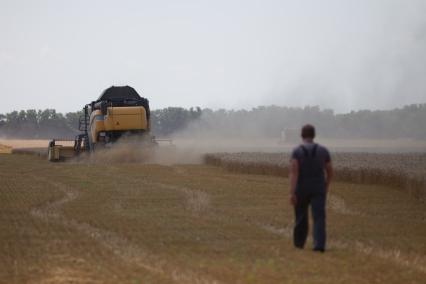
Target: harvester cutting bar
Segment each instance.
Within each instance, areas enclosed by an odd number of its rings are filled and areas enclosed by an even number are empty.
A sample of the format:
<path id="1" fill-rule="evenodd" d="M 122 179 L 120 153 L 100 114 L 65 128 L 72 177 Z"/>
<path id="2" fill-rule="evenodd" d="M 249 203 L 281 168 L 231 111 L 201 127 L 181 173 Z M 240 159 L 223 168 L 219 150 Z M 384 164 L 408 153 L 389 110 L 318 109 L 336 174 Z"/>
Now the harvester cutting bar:
<path id="1" fill-rule="evenodd" d="M 50 141 L 49 140 L 48 151 L 48 160 L 51 161 L 56 161 L 65 160 L 63 159 L 74 157 L 75 155 L 74 145 L 75 141 L 74 139 L 54 139 Z"/>
<path id="2" fill-rule="evenodd" d="M 48 161 L 59 161 L 76 156 L 85 151 L 89 150 L 87 134 L 79 134 L 73 139 L 54 139 L 49 141 L 48 148 Z"/>

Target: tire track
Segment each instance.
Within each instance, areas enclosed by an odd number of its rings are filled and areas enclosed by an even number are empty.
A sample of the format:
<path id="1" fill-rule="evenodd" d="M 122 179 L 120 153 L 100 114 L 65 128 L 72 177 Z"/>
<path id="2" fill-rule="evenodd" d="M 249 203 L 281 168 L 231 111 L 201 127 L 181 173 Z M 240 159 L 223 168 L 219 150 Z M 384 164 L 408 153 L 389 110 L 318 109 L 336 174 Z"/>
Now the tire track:
<path id="1" fill-rule="evenodd" d="M 359 211 L 348 208 L 344 199 L 336 195 L 332 194 L 328 194 L 327 199 L 327 207 L 334 211 L 335 212 L 341 214 L 355 216 L 365 216 L 367 215 Z"/>
<path id="2" fill-rule="evenodd" d="M 64 184 L 35 176 L 31 176 L 34 180 L 48 184 L 63 193 L 64 197 L 46 204 L 40 207 L 33 208 L 30 212 L 32 216 L 43 220 L 49 222 L 53 220 L 66 227 L 74 229 L 86 235 L 114 253 L 118 257 L 127 263 L 132 264 L 176 282 L 183 283 L 195 283 L 199 284 L 210 283 L 219 283 L 219 281 L 201 275 L 191 270 L 174 266 L 163 259 L 149 253 L 138 246 L 131 243 L 117 234 L 113 232 L 98 228 L 86 223 L 78 222 L 76 220 L 68 219 L 60 212 L 61 206 L 74 200 L 79 196 L 78 191 Z M 188 199 L 189 208 L 196 211 L 203 207 L 204 201 L 194 207 L 191 204 L 191 198 L 198 195 L 194 191 L 184 188 L 158 183 L 150 183 L 150 185 L 159 186 L 163 188 L 178 190 L 189 196 Z M 206 198 L 203 194 L 201 198 L 203 200 Z M 194 200 L 199 200 L 196 196 Z"/>
<path id="3" fill-rule="evenodd" d="M 185 208 L 190 211 L 195 215 L 199 215 L 198 214 L 208 210 L 210 207 L 210 196 L 206 192 L 198 190 L 191 189 L 183 186 L 180 186 L 158 182 L 144 180 L 139 182 L 145 184 L 143 185 L 150 186 L 160 188 L 167 190 L 173 190 L 179 192 L 184 195 L 186 200 L 185 204 Z M 186 170 L 174 167 L 171 167 L 176 174 L 181 175 L 187 176 Z M 121 203 L 117 203 L 116 206 L 117 211 L 121 210 L 123 206 Z M 118 168 L 114 166 L 110 166 L 110 170 L 118 170 Z"/>
<path id="4" fill-rule="evenodd" d="M 161 183 L 152 183 L 151 185 L 163 188 L 163 189 L 172 190 L 178 191 L 184 195 L 186 199 L 186 203 L 185 208 L 193 213 L 197 215 L 202 212 L 208 210 L 210 205 L 210 196 L 205 192 L 199 190 L 195 190 L 184 187 L 173 185 Z"/>

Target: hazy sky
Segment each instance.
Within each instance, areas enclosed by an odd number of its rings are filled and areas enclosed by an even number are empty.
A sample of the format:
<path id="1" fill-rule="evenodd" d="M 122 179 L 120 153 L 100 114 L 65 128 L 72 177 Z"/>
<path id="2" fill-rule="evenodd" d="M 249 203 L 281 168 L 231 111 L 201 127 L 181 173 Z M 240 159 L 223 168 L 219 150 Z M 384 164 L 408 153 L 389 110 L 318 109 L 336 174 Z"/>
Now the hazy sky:
<path id="1" fill-rule="evenodd" d="M 150 100 L 152 108 L 171 106 L 196 106 L 218 108 L 250 108 L 255 106 L 272 104 L 294 106 L 316 105 L 342 112 L 359 109 L 387 109 L 401 106 L 405 104 L 426 102 L 426 0 L 362 0 L 226 1 L 179 0 L 171 1 L 74 1 L 0 0 L 0 113 L 29 108 L 55 108 L 62 112 L 79 110 L 83 105 L 97 98 L 104 89 L 112 85 L 130 85 Z"/>

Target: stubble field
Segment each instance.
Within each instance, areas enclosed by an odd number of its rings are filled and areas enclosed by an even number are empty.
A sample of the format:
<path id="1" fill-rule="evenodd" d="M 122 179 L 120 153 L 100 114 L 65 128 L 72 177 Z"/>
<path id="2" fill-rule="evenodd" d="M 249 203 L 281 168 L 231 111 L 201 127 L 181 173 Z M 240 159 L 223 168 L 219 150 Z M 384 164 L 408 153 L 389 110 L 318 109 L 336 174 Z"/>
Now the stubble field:
<path id="1" fill-rule="evenodd" d="M 5 283 L 422 283 L 426 276 L 426 204 L 397 186 L 344 181 L 335 182 L 328 197 L 328 250 L 324 255 L 310 251 L 310 240 L 305 250 L 295 250 L 291 245 L 292 209 L 288 202 L 288 181 L 285 177 L 232 172 L 225 168 L 208 165 L 163 165 L 113 162 L 107 163 L 51 163 L 32 155 L 0 154 L 0 282 Z"/>

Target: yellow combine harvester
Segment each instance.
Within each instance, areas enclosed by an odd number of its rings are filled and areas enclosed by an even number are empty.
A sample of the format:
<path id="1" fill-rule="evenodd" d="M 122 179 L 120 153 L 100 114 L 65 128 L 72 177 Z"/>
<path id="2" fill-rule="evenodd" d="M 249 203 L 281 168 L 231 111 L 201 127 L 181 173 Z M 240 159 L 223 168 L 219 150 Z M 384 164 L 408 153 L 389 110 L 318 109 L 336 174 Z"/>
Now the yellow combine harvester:
<path id="1" fill-rule="evenodd" d="M 118 87 L 112 86 L 104 91 L 98 99 L 85 106 L 83 110 L 84 114 L 80 117 L 79 128 L 82 133 L 76 136 L 74 142 L 74 146 L 66 146 L 59 143 L 64 139 L 54 139 L 49 142 L 48 151 L 48 159 L 51 161 L 56 161 L 75 156 L 83 152 L 92 152 L 110 145 L 124 136 L 136 136 L 138 142 L 149 146 L 158 145 L 157 141 L 150 134 L 150 116 L 149 101 L 145 98 L 141 97 L 132 87 L 126 86 Z"/>

